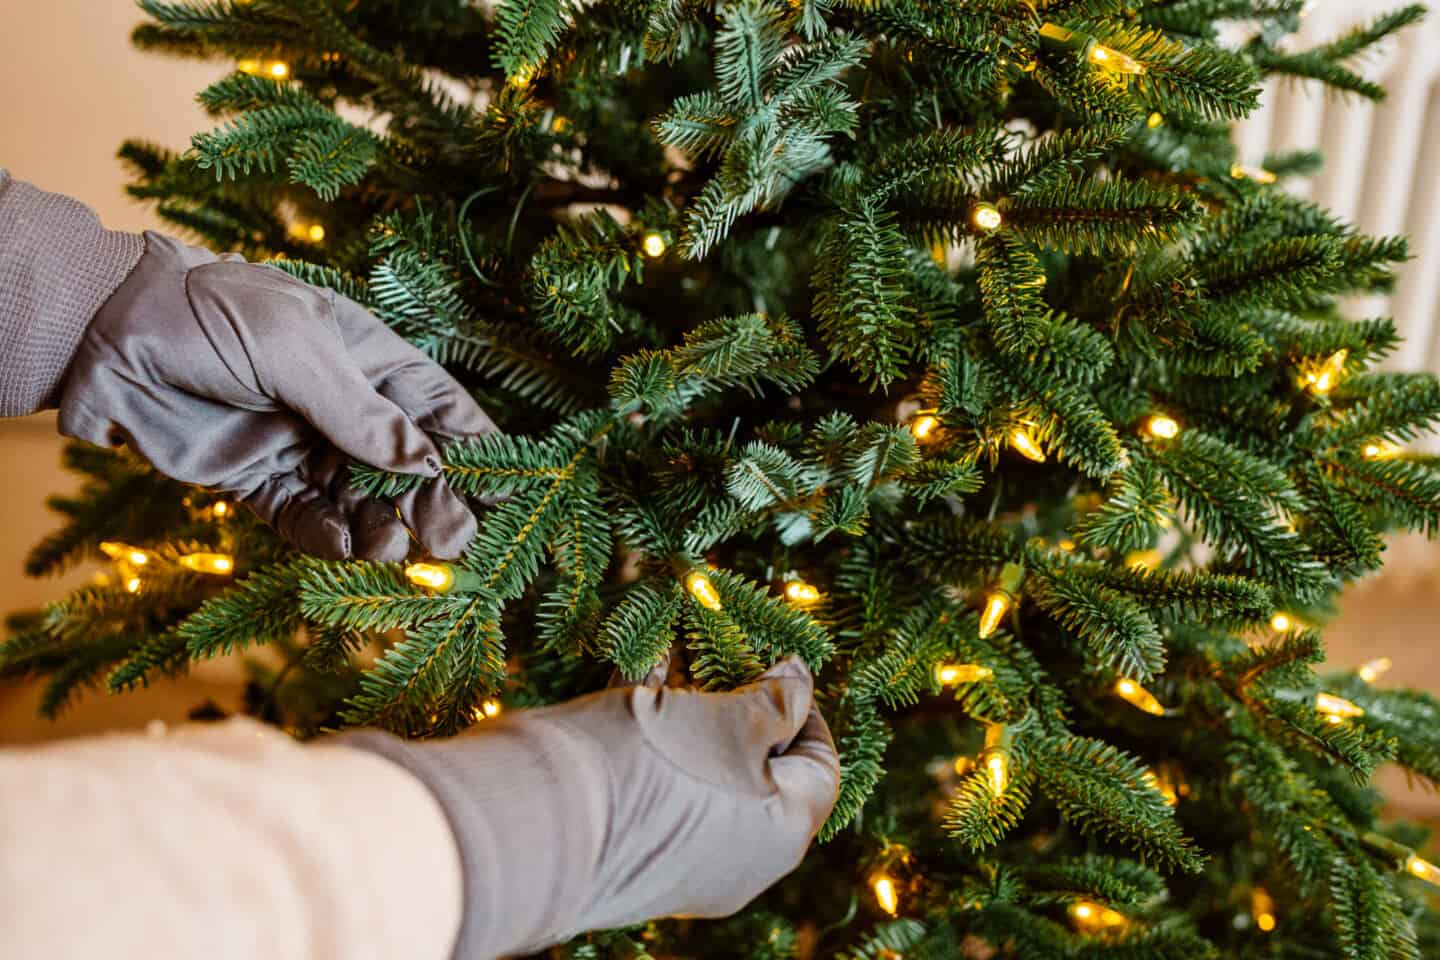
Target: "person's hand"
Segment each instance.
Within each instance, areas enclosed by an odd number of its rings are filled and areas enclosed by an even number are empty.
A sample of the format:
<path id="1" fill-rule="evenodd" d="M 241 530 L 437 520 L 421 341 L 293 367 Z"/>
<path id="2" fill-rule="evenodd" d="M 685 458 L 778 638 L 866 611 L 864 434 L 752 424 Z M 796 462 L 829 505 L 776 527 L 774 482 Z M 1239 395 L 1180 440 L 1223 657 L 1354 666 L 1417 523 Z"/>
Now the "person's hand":
<path id="1" fill-rule="evenodd" d="M 839 760 L 827 727 L 814 705 L 812 674 L 797 656 L 779 662 L 750 685 L 726 694 L 663 686 L 663 664 L 639 687 L 607 690 L 552 707 L 523 710 L 477 725 L 472 735 L 415 745 L 373 731 L 350 735 L 338 742 L 384 753 L 417 775 L 435 793 L 453 826 L 466 876 L 466 917 L 455 956 L 474 958 L 533 951 L 586 930 L 623 926 L 662 916 L 716 917 L 733 913 L 797 866 L 838 797 Z"/>
<path id="2" fill-rule="evenodd" d="M 461 499 L 437 478 L 387 503 L 362 496 L 347 483 L 350 460 L 399 473 L 439 478 L 442 464 L 436 442 L 494 431 L 494 424 L 448 374 L 356 303 L 338 294 L 305 284 L 272 267 L 243 262 L 147 232 L 145 255 L 91 321 L 61 385 L 60 428 L 65 434 L 100 444 L 127 443 L 161 472 L 180 480 L 232 492 L 300 549 L 323 557 L 398 560 L 406 556 L 412 531 L 430 554 L 447 559 L 458 556 L 475 532 L 475 519 Z"/>

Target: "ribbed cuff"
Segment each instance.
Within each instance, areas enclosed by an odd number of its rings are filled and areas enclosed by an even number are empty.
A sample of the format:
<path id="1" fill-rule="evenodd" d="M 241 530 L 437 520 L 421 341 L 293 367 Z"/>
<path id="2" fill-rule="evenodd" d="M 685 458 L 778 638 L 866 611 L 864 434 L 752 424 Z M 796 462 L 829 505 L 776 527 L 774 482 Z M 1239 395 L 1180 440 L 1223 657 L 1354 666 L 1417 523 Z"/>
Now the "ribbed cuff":
<path id="1" fill-rule="evenodd" d="M 141 235 L 103 229 L 94 211 L 78 201 L 12 179 L 8 171 L 0 170 L 0 416 L 19 416 L 57 405 L 61 381 L 90 320 L 135 266 L 145 250 Z"/>

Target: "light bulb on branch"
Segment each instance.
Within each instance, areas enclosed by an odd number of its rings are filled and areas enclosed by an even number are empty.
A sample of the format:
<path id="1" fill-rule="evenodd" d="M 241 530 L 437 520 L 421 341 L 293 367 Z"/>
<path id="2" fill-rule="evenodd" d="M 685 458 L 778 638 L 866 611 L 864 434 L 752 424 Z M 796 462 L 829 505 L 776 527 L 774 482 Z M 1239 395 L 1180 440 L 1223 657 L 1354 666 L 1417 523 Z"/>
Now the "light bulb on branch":
<path id="1" fill-rule="evenodd" d="M 1088 900 L 1080 900 L 1071 904 L 1068 911 L 1073 924 L 1080 933 L 1092 933 L 1126 926 L 1129 922 L 1124 915 L 1113 909 L 1097 902 Z"/>
<path id="2" fill-rule="evenodd" d="M 981 639 L 987 638 L 995 632 L 1012 606 L 1025 571 L 1021 565 L 1012 562 L 1006 564 L 1002 569 L 999 580 L 986 596 L 980 617 L 977 632 Z"/>
<path id="3" fill-rule="evenodd" d="M 1145 429 L 1149 435 L 1158 439 L 1169 440 L 1174 439 L 1180 433 L 1180 426 L 1177 421 L 1165 414 L 1153 414 L 1146 420 Z"/>
<path id="4" fill-rule="evenodd" d="M 1373 683 L 1382 675 L 1390 670 L 1393 664 L 1389 657 L 1379 657 L 1366 662 L 1357 669 L 1357 675 L 1367 684 Z"/>
<path id="5" fill-rule="evenodd" d="M 1041 44 L 1044 48 L 1057 52 L 1077 56 L 1093 67 L 1122 80 L 1128 76 L 1145 74 L 1147 68 L 1142 62 L 1119 50 L 1101 43 L 1092 35 L 1070 30 L 1048 22 L 1043 24 L 1039 32 Z"/>
<path id="6" fill-rule="evenodd" d="M 1128 678 L 1120 678 L 1115 683 L 1112 689 L 1116 695 L 1138 709 L 1156 716 L 1165 716 L 1166 709 L 1151 692 L 1132 679 Z"/>
<path id="7" fill-rule="evenodd" d="M 286 61 L 278 60 L 262 60 L 254 58 L 247 58 L 237 61 L 236 68 L 239 72 L 256 76 L 266 76 L 276 80 L 286 80 L 290 74 L 290 66 Z"/>
<path id="8" fill-rule="evenodd" d="M 1440 887 L 1440 867 L 1422 858 L 1418 854 L 1412 853 L 1404 861 L 1404 870 L 1411 875 L 1431 885 Z"/>
<path id="9" fill-rule="evenodd" d="M 177 562 L 182 566 L 193 571 L 210 575 L 227 576 L 234 572 L 234 559 L 230 555 L 211 552 L 198 552 L 185 555 L 179 557 Z"/>
<path id="10" fill-rule="evenodd" d="M 989 724 L 985 732 L 985 744 L 980 758 L 991 793 L 997 800 L 1003 796 L 1010 782 L 1010 754 L 1009 747 L 1013 738 L 1010 728 L 1000 724 Z"/>
<path id="11" fill-rule="evenodd" d="M 940 420 L 932 414 L 922 414 L 914 418 L 910 424 L 910 430 L 914 438 L 918 441 L 923 442 L 932 437 L 940 424 Z"/>
<path id="12" fill-rule="evenodd" d="M 1089 48 L 1087 56 L 1090 62 L 1105 71 L 1113 74 L 1140 75 L 1147 71 L 1144 64 L 1123 52 L 1097 42 Z"/>
<path id="13" fill-rule="evenodd" d="M 1344 374 L 1348 353 L 1348 349 L 1342 349 L 1322 361 L 1305 364 L 1301 366 L 1302 383 L 1313 394 L 1317 396 L 1329 395 Z"/>
<path id="14" fill-rule="evenodd" d="M 652 230 L 644 234 L 642 241 L 642 250 L 647 257 L 654 259 L 662 257 L 666 251 L 667 245 L 664 236 Z"/>
<path id="15" fill-rule="evenodd" d="M 1276 908 L 1275 901 L 1263 887 L 1254 887 L 1251 892 L 1251 914 L 1258 929 L 1267 933 L 1273 931 L 1277 925 Z"/>
<path id="16" fill-rule="evenodd" d="M 1365 712 L 1360 706 L 1342 697 L 1326 692 L 1318 692 L 1315 698 L 1315 709 L 1324 716 L 1329 723 L 1337 725 L 1348 719 L 1363 716 Z"/>
<path id="17" fill-rule="evenodd" d="M 786 582 L 784 589 L 784 593 L 787 600 L 796 606 L 807 607 L 818 603 L 821 598 L 821 593 L 815 586 L 798 579 L 793 579 Z"/>
<path id="18" fill-rule="evenodd" d="M 1247 167 L 1239 164 L 1233 164 L 1230 168 L 1230 176 L 1237 180 L 1249 180 L 1259 184 L 1271 184 L 1277 181 L 1277 175 L 1271 171 L 1260 168 Z"/>
<path id="19" fill-rule="evenodd" d="M 1009 436 L 1010 444 L 1020 454 L 1033 461 L 1041 463 L 1046 462 L 1046 454 L 1024 426 L 1018 426 L 1012 429 Z"/>
<path id="20" fill-rule="evenodd" d="M 1362 454 L 1365 460 L 1380 460 L 1391 459 L 1399 456 L 1404 452 L 1404 448 L 1400 445 L 1388 440 L 1383 439 L 1378 441 L 1367 443 L 1362 449 Z"/>
<path id="21" fill-rule="evenodd" d="M 937 666 L 935 671 L 937 679 L 942 686 L 976 682 L 993 677 L 993 670 L 988 667 L 971 663 L 942 663 Z"/>
<path id="22" fill-rule="evenodd" d="M 718 592 L 709 578 L 699 570 L 692 570 L 684 576 L 683 582 L 686 589 L 695 600 L 702 606 L 713 611 L 719 611 L 723 606 Z"/>
<path id="23" fill-rule="evenodd" d="M 449 592 L 454 582 L 453 568 L 445 564 L 436 564 L 417 562 L 408 565 L 405 570 L 406 577 L 414 584 L 439 593 Z"/>
<path id="24" fill-rule="evenodd" d="M 899 896 L 897 887 L 894 879 L 883 871 L 873 875 L 870 881 L 877 905 L 885 912 L 893 916 L 898 915 L 899 905 Z"/>
<path id="25" fill-rule="evenodd" d="M 149 563 L 151 556 L 148 551 L 120 542 L 112 541 L 104 541 L 99 544 L 99 550 L 112 560 L 126 563 L 137 567 L 144 566 Z"/>
<path id="26" fill-rule="evenodd" d="M 1143 775 L 1144 782 L 1158 793 L 1167 805 L 1173 807 L 1178 806 L 1179 796 L 1177 787 L 1167 770 L 1163 768 L 1148 768 Z"/>
<path id="27" fill-rule="evenodd" d="M 970 219 L 972 224 L 979 230 L 985 233 L 989 233 L 999 228 L 1003 222 L 1003 216 L 1000 210 L 993 204 L 986 202 L 978 202 L 971 208 Z"/>

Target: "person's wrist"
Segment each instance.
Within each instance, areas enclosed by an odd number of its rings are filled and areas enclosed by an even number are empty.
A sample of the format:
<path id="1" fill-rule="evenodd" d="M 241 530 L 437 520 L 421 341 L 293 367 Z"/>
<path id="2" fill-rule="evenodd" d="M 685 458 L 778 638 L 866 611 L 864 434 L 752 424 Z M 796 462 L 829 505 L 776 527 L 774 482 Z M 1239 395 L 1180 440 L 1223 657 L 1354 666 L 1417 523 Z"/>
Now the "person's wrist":
<path id="1" fill-rule="evenodd" d="M 612 787 L 605 757 L 593 738 L 566 722 L 547 718 L 548 709 L 518 712 L 466 735 L 446 740 L 409 742 L 379 731 L 359 731 L 338 736 L 334 743 L 379 754 L 410 772 L 432 793 L 444 811 L 461 857 L 465 910 L 455 952 L 455 960 L 474 960 L 537 950 L 584 931 L 587 911 L 597 896 L 597 869 L 609 826 Z M 624 697 L 621 691 L 600 695 Z"/>

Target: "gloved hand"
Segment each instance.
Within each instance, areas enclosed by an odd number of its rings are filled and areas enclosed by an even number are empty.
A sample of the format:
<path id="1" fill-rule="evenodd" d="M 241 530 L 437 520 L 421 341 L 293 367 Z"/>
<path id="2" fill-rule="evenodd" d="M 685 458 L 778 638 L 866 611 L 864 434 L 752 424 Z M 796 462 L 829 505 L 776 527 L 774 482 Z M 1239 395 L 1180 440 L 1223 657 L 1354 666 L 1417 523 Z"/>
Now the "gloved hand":
<path id="1" fill-rule="evenodd" d="M 277 269 L 211 253 L 147 231 L 146 249 L 135 268 L 89 323 L 61 385 L 59 426 L 63 433 L 98 444 L 127 443 L 160 471 L 182 481 L 230 491 L 303 551 L 331 558 L 403 559 L 409 546 L 408 526 L 433 556 L 457 557 L 476 530 L 474 516 L 441 479 L 426 483 L 389 504 L 361 496 L 347 483 L 348 459 L 395 472 L 439 478 L 442 464 L 435 441 L 490 432 L 496 428 L 459 383 L 354 301 L 296 280 Z"/>
<path id="2" fill-rule="evenodd" d="M 790 656 L 749 685 L 727 694 L 660 686 L 667 668 L 658 666 L 641 686 L 607 690 L 552 707 L 516 711 L 451 740 L 410 743 L 374 730 L 341 736 L 336 743 L 381 753 L 413 772 L 438 798 L 454 831 L 465 875 L 464 918 L 454 957 L 463 960 L 534 951 L 587 930 L 613 928 L 663 916 L 716 917 L 732 913 L 797 866 L 838 796 L 839 761 L 827 727 L 812 702 L 813 678 L 802 660 Z"/>

